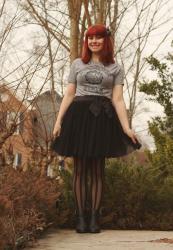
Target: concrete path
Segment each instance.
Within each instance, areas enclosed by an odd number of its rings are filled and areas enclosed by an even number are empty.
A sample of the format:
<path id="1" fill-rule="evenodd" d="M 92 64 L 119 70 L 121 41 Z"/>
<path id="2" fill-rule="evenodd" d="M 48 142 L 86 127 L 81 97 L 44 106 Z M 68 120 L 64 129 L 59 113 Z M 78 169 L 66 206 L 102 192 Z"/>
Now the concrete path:
<path id="1" fill-rule="evenodd" d="M 104 230 L 102 229 L 101 233 L 95 234 L 88 233 L 82 234 L 76 233 L 75 230 L 57 229 L 50 232 L 42 239 L 38 240 L 34 248 L 29 249 L 36 250 L 88 250 L 92 248 L 92 250 L 173 250 L 173 244 L 169 243 L 161 242 L 152 242 L 153 240 L 166 239 L 173 239 L 173 232 L 163 231 L 146 231 L 124 230 Z"/>

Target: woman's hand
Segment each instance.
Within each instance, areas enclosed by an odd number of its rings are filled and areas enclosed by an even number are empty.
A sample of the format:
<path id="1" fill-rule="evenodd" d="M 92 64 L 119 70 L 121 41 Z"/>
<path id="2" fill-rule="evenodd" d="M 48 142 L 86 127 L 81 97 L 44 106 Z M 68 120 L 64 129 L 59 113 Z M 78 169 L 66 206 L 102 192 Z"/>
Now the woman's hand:
<path id="1" fill-rule="evenodd" d="M 124 132 L 131 138 L 134 143 L 136 143 L 138 141 L 137 138 L 136 134 L 135 133 L 132 129 L 128 128 L 130 129 L 125 130 Z"/>
<path id="2" fill-rule="evenodd" d="M 54 138 L 60 135 L 61 129 L 61 123 L 57 122 L 59 123 L 56 123 L 54 128 L 53 131 L 53 136 Z"/>

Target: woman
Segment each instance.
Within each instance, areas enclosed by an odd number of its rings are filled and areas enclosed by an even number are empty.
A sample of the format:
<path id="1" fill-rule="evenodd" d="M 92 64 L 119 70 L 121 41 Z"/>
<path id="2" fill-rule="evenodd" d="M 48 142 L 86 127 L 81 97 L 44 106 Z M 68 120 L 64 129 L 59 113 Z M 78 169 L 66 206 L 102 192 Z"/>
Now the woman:
<path id="1" fill-rule="evenodd" d="M 53 132 L 54 140 L 52 145 L 52 149 L 62 156 L 66 156 L 73 157 L 74 161 L 73 189 L 75 196 L 77 222 L 75 230 L 79 233 L 91 232 L 96 233 L 100 232 L 99 217 L 99 210 L 103 193 L 105 160 L 106 157 L 117 157 L 126 155 L 141 147 L 134 132 L 129 126 L 125 103 L 123 97 L 123 79 L 124 73 L 122 67 L 113 59 L 113 47 L 111 34 L 110 30 L 103 25 L 98 24 L 89 27 L 85 34 L 85 39 L 83 44 L 82 57 L 75 59 L 72 63 L 68 79 L 68 85 L 60 107 L 58 115 Z M 89 222 L 86 215 L 87 179 L 88 169 L 90 169 L 91 177 L 91 202 Z"/>

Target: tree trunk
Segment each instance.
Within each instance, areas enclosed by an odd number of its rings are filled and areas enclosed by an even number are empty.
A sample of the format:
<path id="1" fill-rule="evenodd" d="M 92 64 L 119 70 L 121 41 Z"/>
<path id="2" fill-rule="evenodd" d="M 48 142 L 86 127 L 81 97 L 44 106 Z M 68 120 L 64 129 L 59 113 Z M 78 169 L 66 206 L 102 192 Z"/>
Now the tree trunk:
<path id="1" fill-rule="evenodd" d="M 80 45 L 79 36 L 79 21 L 81 13 L 82 0 L 78 0 L 74 1 L 68 0 L 68 5 L 70 20 L 70 57 L 71 61 L 72 61 L 79 56 L 79 43 Z"/>

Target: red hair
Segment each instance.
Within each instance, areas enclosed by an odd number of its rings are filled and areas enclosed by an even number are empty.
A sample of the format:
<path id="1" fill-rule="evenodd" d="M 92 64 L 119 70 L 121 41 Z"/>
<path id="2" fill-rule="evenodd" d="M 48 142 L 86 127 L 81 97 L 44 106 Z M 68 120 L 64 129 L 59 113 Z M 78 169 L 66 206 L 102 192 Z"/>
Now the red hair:
<path id="1" fill-rule="evenodd" d="M 104 43 L 102 51 L 100 51 L 100 61 L 104 64 L 108 64 L 113 63 L 115 62 L 114 57 L 114 52 L 112 38 L 110 34 L 109 35 L 110 31 L 107 31 L 107 29 L 105 25 L 101 24 L 96 24 L 91 26 L 86 30 L 84 41 L 83 43 L 82 54 L 81 58 L 84 63 L 88 63 L 90 61 L 92 53 L 90 49 L 88 47 L 88 36 L 97 35 L 101 35 L 103 38 L 104 36 Z"/>

